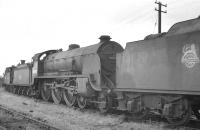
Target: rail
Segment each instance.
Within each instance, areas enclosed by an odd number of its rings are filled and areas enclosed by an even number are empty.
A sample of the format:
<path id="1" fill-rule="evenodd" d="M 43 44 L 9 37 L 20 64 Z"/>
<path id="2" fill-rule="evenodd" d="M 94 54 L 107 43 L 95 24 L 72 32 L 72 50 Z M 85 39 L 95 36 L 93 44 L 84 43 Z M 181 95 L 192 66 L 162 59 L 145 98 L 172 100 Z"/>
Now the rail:
<path id="1" fill-rule="evenodd" d="M 13 114 L 17 116 L 21 117 L 25 120 L 31 123 L 37 124 L 39 126 L 43 129 L 52 130 L 60 130 L 60 129 L 53 126 L 44 122 L 38 120 L 24 114 L 22 114 L 22 113 L 17 111 L 10 108 L 8 108 L 4 106 L 0 105 L 0 110 L 2 110 L 10 114 Z M 5 127 L 1 126 L 0 125 L 0 130 L 7 130 Z"/>

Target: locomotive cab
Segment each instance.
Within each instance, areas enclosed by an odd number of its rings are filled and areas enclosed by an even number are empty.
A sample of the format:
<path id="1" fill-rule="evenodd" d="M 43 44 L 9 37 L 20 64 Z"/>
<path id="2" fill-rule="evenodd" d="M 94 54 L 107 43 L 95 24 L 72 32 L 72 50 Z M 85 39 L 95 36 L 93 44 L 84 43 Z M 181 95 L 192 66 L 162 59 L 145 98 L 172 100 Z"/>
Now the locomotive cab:
<path id="1" fill-rule="evenodd" d="M 53 53 L 57 52 L 57 50 L 50 50 L 40 53 L 35 54 L 32 58 L 32 65 L 33 63 L 32 72 L 32 84 L 34 84 L 34 79 L 39 76 L 43 75 L 44 71 L 44 61 L 47 56 Z"/>

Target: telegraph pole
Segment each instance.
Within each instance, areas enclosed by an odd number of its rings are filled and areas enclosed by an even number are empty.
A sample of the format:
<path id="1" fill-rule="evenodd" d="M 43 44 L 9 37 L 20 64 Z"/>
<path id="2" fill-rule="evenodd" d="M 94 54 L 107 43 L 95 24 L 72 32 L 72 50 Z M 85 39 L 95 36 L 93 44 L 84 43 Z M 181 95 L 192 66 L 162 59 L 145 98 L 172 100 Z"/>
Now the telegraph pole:
<path id="1" fill-rule="evenodd" d="M 167 7 L 167 4 L 165 4 L 165 5 L 160 2 L 161 1 L 157 2 L 156 0 L 155 4 L 158 4 L 158 10 L 156 7 L 155 10 L 158 11 L 158 33 L 161 33 L 161 13 L 167 13 L 167 11 L 162 11 L 162 6 Z"/>

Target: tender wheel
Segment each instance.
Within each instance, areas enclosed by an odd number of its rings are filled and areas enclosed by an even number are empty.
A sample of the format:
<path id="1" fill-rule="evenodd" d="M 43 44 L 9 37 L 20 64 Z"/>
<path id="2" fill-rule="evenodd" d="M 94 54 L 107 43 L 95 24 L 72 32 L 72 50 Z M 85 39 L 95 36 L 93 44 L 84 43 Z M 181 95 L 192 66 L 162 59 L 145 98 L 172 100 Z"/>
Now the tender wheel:
<path id="1" fill-rule="evenodd" d="M 65 89 L 64 88 L 62 92 L 63 98 L 64 100 L 67 105 L 67 106 L 71 107 L 75 105 L 76 101 L 76 95 L 74 95 L 73 90 Z"/>
<path id="2" fill-rule="evenodd" d="M 7 91 L 5 87 L 4 88 L 6 91 L 11 92 L 11 86 L 8 87 L 7 85 L 6 88 L 7 86 Z"/>
<path id="3" fill-rule="evenodd" d="M 82 109 L 87 107 L 87 99 L 85 97 L 78 95 L 77 98 L 78 106 Z"/>
<path id="4" fill-rule="evenodd" d="M 25 86 L 22 90 L 22 95 L 24 95 L 25 96 L 27 88 Z"/>
<path id="5" fill-rule="evenodd" d="M 13 87 L 11 86 L 9 86 L 9 92 L 13 93 L 11 92 L 13 92 Z"/>
<path id="6" fill-rule="evenodd" d="M 175 126 L 187 124 L 190 118 L 191 114 L 191 106 L 188 100 L 186 99 L 182 99 L 181 102 L 181 108 L 180 105 L 177 105 L 177 108 L 176 107 L 175 105 L 175 109 L 177 109 L 179 110 L 181 114 L 178 116 L 175 117 L 173 116 L 177 114 L 173 114 L 170 116 L 166 116 L 166 118 L 170 124 Z"/>
<path id="7" fill-rule="evenodd" d="M 41 99 L 41 95 L 39 90 L 35 90 L 34 98 L 35 97 L 37 99 Z M 32 89 L 31 88 L 31 90 L 32 90 Z"/>
<path id="8" fill-rule="evenodd" d="M 28 88 L 26 92 L 26 95 L 30 97 L 31 97 L 32 90 L 30 89 L 32 88 Z"/>
<path id="9" fill-rule="evenodd" d="M 12 93 L 15 94 L 17 93 L 17 89 L 14 85 L 13 88 L 13 89 Z"/>
<path id="10" fill-rule="evenodd" d="M 13 93 L 13 86 L 9 86 L 9 92 Z"/>
<path id="11" fill-rule="evenodd" d="M 61 102 L 62 98 L 62 89 L 60 88 L 54 88 L 56 89 L 52 89 L 51 92 L 52 97 L 55 104 L 59 104 Z"/>
<path id="12" fill-rule="evenodd" d="M 16 92 L 15 90 L 16 93 L 14 94 L 18 94 L 20 88 L 18 87 L 16 87 Z"/>
<path id="13" fill-rule="evenodd" d="M 146 118 L 149 113 L 149 109 L 147 108 L 145 108 L 143 109 L 139 112 L 133 113 L 131 113 L 131 118 L 135 120 L 141 120 L 145 118 L 145 116 Z"/>
<path id="14" fill-rule="evenodd" d="M 17 86 L 16 94 L 20 95 L 19 94 L 20 88 L 18 87 Z"/>
<path id="15" fill-rule="evenodd" d="M 43 100 L 46 101 L 50 101 L 51 97 L 51 90 L 49 86 L 47 84 L 46 86 L 44 82 L 43 82 L 40 87 L 41 91 L 41 95 Z"/>
<path id="16" fill-rule="evenodd" d="M 99 109 L 101 113 L 106 113 L 107 112 L 111 109 L 112 105 L 112 100 L 110 96 L 106 94 L 102 93 L 100 93 L 98 99 L 98 103 L 99 101 L 98 105 L 98 109 Z"/>
<path id="17" fill-rule="evenodd" d="M 25 95 L 24 94 L 26 90 L 26 87 L 24 87 L 23 89 L 22 87 L 21 95 Z"/>
<path id="18" fill-rule="evenodd" d="M 10 92 L 10 86 L 6 86 L 4 87 L 6 91 Z"/>
<path id="19" fill-rule="evenodd" d="M 194 106 L 193 105 L 192 110 L 197 119 L 200 119 L 200 111 L 199 113 L 200 107 L 196 106 Z"/>
<path id="20" fill-rule="evenodd" d="M 5 90 L 9 92 L 10 92 L 10 86 L 5 86 Z"/>
<path id="21" fill-rule="evenodd" d="M 28 88 L 24 88 L 23 91 L 23 95 L 26 96 Z"/>
<path id="22" fill-rule="evenodd" d="M 21 87 L 19 87 L 18 94 L 18 95 L 22 95 L 23 88 Z"/>

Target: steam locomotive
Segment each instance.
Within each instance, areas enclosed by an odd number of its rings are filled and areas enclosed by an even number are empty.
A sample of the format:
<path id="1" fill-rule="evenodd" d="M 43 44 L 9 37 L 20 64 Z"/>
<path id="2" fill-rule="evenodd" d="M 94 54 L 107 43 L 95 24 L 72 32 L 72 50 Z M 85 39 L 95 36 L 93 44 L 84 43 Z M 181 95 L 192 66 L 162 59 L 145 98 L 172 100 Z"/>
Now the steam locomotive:
<path id="1" fill-rule="evenodd" d="M 23 61 L 19 65 L 6 68 L 4 75 L 4 85 L 7 90 L 14 93 L 39 97 L 46 101 L 52 100 L 58 105 L 63 99 L 67 105 L 71 107 L 77 104 L 81 109 L 91 105 L 98 107 L 101 112 L 106 112 L 112 109 L 127 111 L 136 119 L 141 119 L 146 117 L 149 112 L 155 112 L 166 118 L 170 124 L 177 125 L 182 125 L 188 122 L 193 113 L 198 118 L 200 118 L 200 83 L 199 79 L 200 75 L 200 62 L 199 58 L 200 54 L 200 19 L 198 18 L 177 23 L 172 26 L 167 33 L 152 35 L 147 36 L 144 40 L 129 42 L 124 49 L 116 42 L 110 40 L 110 36 L 105 35 L 100 37 L 100 42 L 97 44 L 81 48 L 77 45 L 71 45 L 67 51 L 55 50 L 50 50 L 43 52 L 34 55 L 30 64 Z"/>

